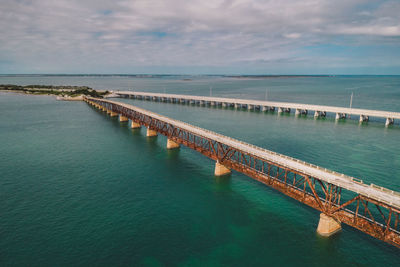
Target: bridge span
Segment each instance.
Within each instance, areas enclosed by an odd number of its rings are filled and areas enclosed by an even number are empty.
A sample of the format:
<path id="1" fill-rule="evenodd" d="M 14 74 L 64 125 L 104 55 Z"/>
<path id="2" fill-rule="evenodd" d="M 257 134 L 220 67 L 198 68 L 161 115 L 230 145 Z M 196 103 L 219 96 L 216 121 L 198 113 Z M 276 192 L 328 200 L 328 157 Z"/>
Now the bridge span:
<path id="1" fill-rule="evenodd" d="M 372 184 L 366 184 L 361 180 L 339 173 L 290 157 L 198 127 L 127 104 L 115 101 L 95 98 L 85 97 L 86 102 L 112 116 L 119 116 L 120 121 L 131 121 L 130 128 L 147 127 L 147 137 L 157 136 L 161 134 L 167 137 L 167 149 L 173 149 L 183 145 L 197 151 L 215 161 L 215 176 L 228 175 L 232 169 L 242 173 L 271 187 L 321 212 L 317 232 L 325 237 L 333 234 L 341 229 L 341 223 L 344 223 L 376 238 L 391 244 L 400 248 L 400 228 L 399 224 L 400 204 L 400 193 Z"/>
<path id="2" fill-rule="evenodd" d="M 294 110 L 296 116 L 305 115 L 312 111 L 314 112 L 314 117 L 325 117 L 327 113 L 334 113 L 336 120 L 349 118 L 353 116 L 359 117 L 359 121 L 362 122 L 368 121 L 372 117 L 385 119 L 385 125 L 388 126 L 394 124 L 394 120 L 400 120 L 400 112 L 395 112 L 375 110 L 341 107 L 318 105 L 302 104 L 298 103 L 278 102 L 229 98 L 218 97 L 196 96 L 190 95 L 168 94 L 143 92 L 127 91 L 117 91 L 113 94 L 118 96 L 152 100 L 157 101 L 177 103 L 188 103 L 202 105 L 209 105 L 213 106 L 220 105 L 224 107 L 246 108 L 250 110 L 271 111 L 277 111 L 278 113 L 289 113 Z"/>

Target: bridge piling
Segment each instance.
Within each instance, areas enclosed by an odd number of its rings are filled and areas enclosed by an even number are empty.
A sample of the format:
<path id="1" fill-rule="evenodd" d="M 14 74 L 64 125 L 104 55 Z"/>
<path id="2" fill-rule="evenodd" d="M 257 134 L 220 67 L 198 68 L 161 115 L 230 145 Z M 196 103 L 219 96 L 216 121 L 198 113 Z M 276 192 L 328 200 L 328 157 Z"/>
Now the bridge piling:
<path id="1" fill-rule="evenodd" d="M 324 111 L 315 111 L 314 116 L 314 118 L 325 117 L 326 117 L 326 112 Z"/>
<path id="2" fill-rule="evenodd" d="M 290 113 L 290 108 L 285 108 L 279 107 L 278 110 L 278 114 L 285 113 Z"/>
<path id="3" fill-rule="evenodd" d="M 130 128 L 135 129 L 141 128 L 141 125 L 140 124 L 133 121 L 131 121 Z"/>
<path id="4" fill-rule="evenodd" d="M 168 138 L 167 141 L 167 149 L 172 149 L 179 148 L 180 146 L 179 144 Z"/>
<path id="5" fill-rule="evenodd" d="M 335 120 L 344 119 L 346 118 L 346 114 L 344 113 L 336 113 Z"/>
<path id="6" fill-rule="evenodd" d="M 157 131 L 153 130 L 149 128 L 147 128 L 147 131 L 146 136 L 149 137 L 153 137 L 157 136 Z"/>
<path id="7" fill-rule="evenodd" d="M 218 161 L 216 161 L 215 168 L 215 173 L 214 171 L 215 176 L 223 176 L 227 175 L 231 173 L 231 170 L 223 165 Z"/>
<path id="8" fill-rule="evenodd" d="M 320 216 L 320 218 L 317 230 L 318 234 L 319 234 L 326 237 L 330 236 L 336 233 L 341 230 L 341 225 L 339 221 L 338 221 L 334 218 L 327 215 L 323 213 L 321 213 Z"/>
<path id="9" fill-rule="evenodd" d="M 393 124 L 394 123 L 394 119 L 392 118 L 386 118 L 385 127 L 386 125 L 386 127 Z"/>
<path id="10" fill-rule="evenodd" d="M 368 116 L 364 115 L 360 115 L 359 123 L 360 122 L 368 122 L 369 118 Z"/>
<path id="11" fill-rule="evenodd" d="M 124 122 L 128 121 L 128 118 L 120 114 L 119 115 L 119 120 L 120 122 Z"/>

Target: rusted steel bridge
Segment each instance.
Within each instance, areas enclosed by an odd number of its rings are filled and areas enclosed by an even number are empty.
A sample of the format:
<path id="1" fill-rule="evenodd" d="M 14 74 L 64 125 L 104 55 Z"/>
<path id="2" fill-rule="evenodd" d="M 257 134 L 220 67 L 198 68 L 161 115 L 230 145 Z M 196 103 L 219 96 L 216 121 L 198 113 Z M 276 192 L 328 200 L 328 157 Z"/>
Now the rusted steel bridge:
<path id="1" fill-rule="evenodd" d="M 344 223 L 376 238 L 400 248 L 400 228 L 399 224 L 400 202 L 400 193 L 373 184 L 367 185 L 361 180 L 258 147 L 226 136 L 148 111 L 125 103 L 88 97 L 84 97 L 86 102 L 106 112 L 112 116 L 119 116 L 120 121 L 131 120 L 132 128 L 143 126 L 147 128 L 147 136 L 153 136 L 159 134 L 166 136 L 168 140 L 168 148 L 178 148 L 180 144 L 199 152 L 216 162 L 215 175 L 223 175 L 229 173 L 233 169 L 261 182 L 268 186 L 321 212 L 319 223 L 317 231 L 322 235 L 329 235 L 339 230 Z"/>

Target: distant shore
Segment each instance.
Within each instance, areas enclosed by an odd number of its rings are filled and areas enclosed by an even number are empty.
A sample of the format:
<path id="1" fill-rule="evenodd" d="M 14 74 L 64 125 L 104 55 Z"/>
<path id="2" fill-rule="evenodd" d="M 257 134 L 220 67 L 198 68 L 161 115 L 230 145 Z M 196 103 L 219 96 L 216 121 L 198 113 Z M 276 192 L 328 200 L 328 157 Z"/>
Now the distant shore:
<path id="1" fill-rule="evenodd" d="M 58 100 L 75 101 L 79 101 L 83 100 L 83 96 L 89 96 L 101 98 L 111 93 L 109 91 L 99 90 L 95 90 L 89 87 L 83 86 L 63 86 L 41 85 L 30 85 L 24 86 L 8 84 L 0 85 L 0 92 L 10 92 L 31 95 L 43 95 L 56 96 L 57 101 Z"/>

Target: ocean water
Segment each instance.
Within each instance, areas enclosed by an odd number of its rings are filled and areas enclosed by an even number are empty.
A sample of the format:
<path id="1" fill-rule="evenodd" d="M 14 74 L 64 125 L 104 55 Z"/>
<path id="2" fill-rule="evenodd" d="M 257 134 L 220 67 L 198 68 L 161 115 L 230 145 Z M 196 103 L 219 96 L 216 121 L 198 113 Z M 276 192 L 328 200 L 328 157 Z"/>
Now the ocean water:
<path id="1" fill-rule="evenodd" d="M 340 233 L 327 239 L 316 235 L 319 213 L 235 171 L 230 177 L 217 178 L 213 176 L 214 162 L 185 147 L 174 151 L 166 150 L 166 137 L 146 138 L 145 129 L 131 130 L 128 126 L 82 102 L 56 102 L 53 97 L 0 93 L 0 266 L 80 266 L 84 265 L 105 266 L 115 265 L 144 266 L 357 266 L 395 266 L 400 264 L 400 254 L 398 249 L 368 236 L 345 225 Z M 162 114 L 362 179 L 368 183 L 373 183 L 400 191 L 400 128 L 398 123 L 387 128 L 379 121 L 360 124 L 355 120 L 335 123 L 333 118 L 318 119 L 254 112 L 126 99 L 118 99 Z M 400 76 L 358 76 L 244 79 L 214 76 L 188 77 L 170 76 L 143 78 L 127 76 L 16 76 L 0 76 L 0 83 L 87 85 L 97 89 L 128 90 L 208 95 L 222 96 L 348 106 L 351 92 L 354 92 L 353 107 L 400 111 Z"/>

